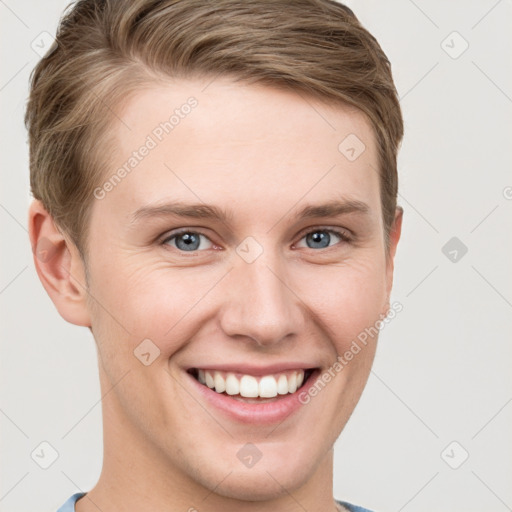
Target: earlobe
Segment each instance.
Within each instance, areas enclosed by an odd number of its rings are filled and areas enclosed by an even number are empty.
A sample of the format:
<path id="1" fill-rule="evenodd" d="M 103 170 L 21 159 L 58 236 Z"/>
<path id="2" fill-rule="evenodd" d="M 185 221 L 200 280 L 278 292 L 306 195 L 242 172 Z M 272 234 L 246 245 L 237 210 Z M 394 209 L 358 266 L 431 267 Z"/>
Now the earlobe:
<path id="1" fill-rule="evenodd" d="M 82 326 L 91 326 L 87 305 L 87 289 L 84 264 L 77 248 L 56 226 L 53 219 L 43 206 L 42 202 L 36 199 L 30 205 L 28 222 L 29 234 L 36 271 L 45 289 L 62 317 L 68 322 Z"/>

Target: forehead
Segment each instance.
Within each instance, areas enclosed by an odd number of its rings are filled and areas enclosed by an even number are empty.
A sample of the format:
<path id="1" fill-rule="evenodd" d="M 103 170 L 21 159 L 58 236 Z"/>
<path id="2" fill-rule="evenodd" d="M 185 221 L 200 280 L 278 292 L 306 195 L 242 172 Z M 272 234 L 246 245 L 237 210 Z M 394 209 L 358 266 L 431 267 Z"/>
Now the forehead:
<path id="1" fill-rule="evenodd" d="M 372 128 L 366 117 L 354 108 L 327 105 L 302 94 L 261 85 L 248 85 L 224 79 L 217 79 L 212 81 L 184 80 L 149 86 L 137 92 L 122 107 L 112 127 L 113 149 L 109 170 L 102 184 L 112 182 L 100 208 L 108 205 L 127 216 L 146 204 L 177 198 L 182 201 L 215 203 L 229 211 L 244 204 L 249 215 L 258 206 L 263 208 L 313 202 L 317 199 L 333 199 L 341 195 L 371 204 L 379 202 L 376 146 Z"/>

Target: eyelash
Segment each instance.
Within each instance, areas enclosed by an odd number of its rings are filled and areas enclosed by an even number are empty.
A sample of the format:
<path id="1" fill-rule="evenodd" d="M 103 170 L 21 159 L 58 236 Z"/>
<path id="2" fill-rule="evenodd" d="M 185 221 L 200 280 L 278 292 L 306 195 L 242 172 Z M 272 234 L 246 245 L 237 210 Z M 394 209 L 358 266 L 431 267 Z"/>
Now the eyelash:
<path id="1" fill-rule="evenodd" d="M 346 243 L 351 243 L 352 239 L 346 232 L 330 228 L 316 228 L 302 233 L 299 241 L 303 239 L 310 234 L 320 232 L 324 232 L 336 235 L 340 238 L 341 242 L 328 247 L 317 249 L 310 249 L 314 251 L 325 250 L 330 249 L 343 242 Z M 177 232 L 172 233 L 160 242 L 161 246 L 168 245 L 170 241 L 184 234 L 195 234 L 203 236 L 213 243 L 208 236 L 200 231 L 195 231 L 191 229 L 184 228 Z M 199 250 L 191 251 L 184 251 L 178 248 L 174 247 L 172 248 L 185 255 L 188 252 L 193 253 L 204 252 Z"/>

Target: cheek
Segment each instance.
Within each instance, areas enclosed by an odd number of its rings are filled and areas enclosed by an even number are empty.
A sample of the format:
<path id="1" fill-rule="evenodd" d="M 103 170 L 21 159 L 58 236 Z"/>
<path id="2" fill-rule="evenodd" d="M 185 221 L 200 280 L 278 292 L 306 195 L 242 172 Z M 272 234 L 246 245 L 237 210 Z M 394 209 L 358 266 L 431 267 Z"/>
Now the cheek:
<path id="1" fill-rule="evenodd" d="M 200 321 L 204 319 L 204 308 L 208 307 L 209 293 L 215 292 L 215 287 L 229 268 L 218 267 L 172 268 L 165 261 L 146 258 L 143 262 L 140 257 L 128 257 L 117 259 L 113 258 L 102 266 L 96 266 L 95 286 L 92 292 L 102 307 L 96 307 L 96 332 L 101 333 L 101 339 L 110 344 L 119 343 L 119 349 L 133 352 L 134 348 L 143 340 L 147 338 L 155 342 L 164 356 L 169 356 L 174 352 L 201 327 Z"/>
<path id="2" fill-rule="evenodd" d="M 375 324 L 380 319 L 387 300 L 386 289 L 385 266 L 374 253 L 374 258 L 361 259 L 356 262 L 347 262 L 339 266 L 320 269 L 313 272 L 301 279 L 302 285 L 297 285 L 297 295 L 308 305 L 323 329 L 336 346 L 338 353 L 345 350 L 359 334 Z"/>
<path id="3" fill-rule="evenodd" d="M 117 353 L 126 346 L 127 357 L 133 358 L 132 352 L 141 341 L 148 338 L 155 342 L 164 357 L 168 357 L 176 351 L 211 319 L 219 308 L 229 306 L 223 303 L 225 281 L 222 279 L 232 266 L 217 265 L 188 267 L 171 267 L 165 261 L 148 258 L 141 265 L 141 258 L 128 256 L 118 258 L 110 257 L 95 267 L 93 296 L 98 299 L 95 333 L 103 340 L 118 344 Z M 283 269 L 287 273 L 283 279 L 298 297 L 297 307 L 307 308 L 308 323 L 314 323 L 322 329 L 340 353 L 365 329 L 377 321 L 386 301 L 385 262 L 375 251 L 367 251 L 336 265 L 313 265 L 302 262 Z"/>

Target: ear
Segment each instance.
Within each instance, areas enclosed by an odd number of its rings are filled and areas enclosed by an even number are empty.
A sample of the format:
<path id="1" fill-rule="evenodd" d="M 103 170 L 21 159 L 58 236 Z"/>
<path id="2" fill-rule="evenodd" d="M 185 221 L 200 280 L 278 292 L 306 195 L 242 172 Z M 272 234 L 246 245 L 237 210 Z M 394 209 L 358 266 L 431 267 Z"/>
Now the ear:
<path id="1" fill-rule="evenodd" d="M 389 249 L 386 258 L 386 287 L 387 299 L 385 315 L 387 315 L 390 306 L 389 301 L 393 282 L 394 266 L 394 260 L 398 242 L 400 238 L 403 218 L 403 208 L 397 205 L 395 212 L 395 216 L 393 224 L 391 227 L 389 235 Z"/>
<path id="2" fill-rule="evenodd" d="M 91 325 L 89 312 L 87 306 L 87 297 L 88 293 L 85 277 L 85 268 L 80 253 L 76 247 L 56 226 L 53 219 L 39 200 L 33 200 L 29 208 L 28 226 L 35 267 L 42 284 L 62 317 L 67 321 L 73 324 L 90 327 Z"/>

